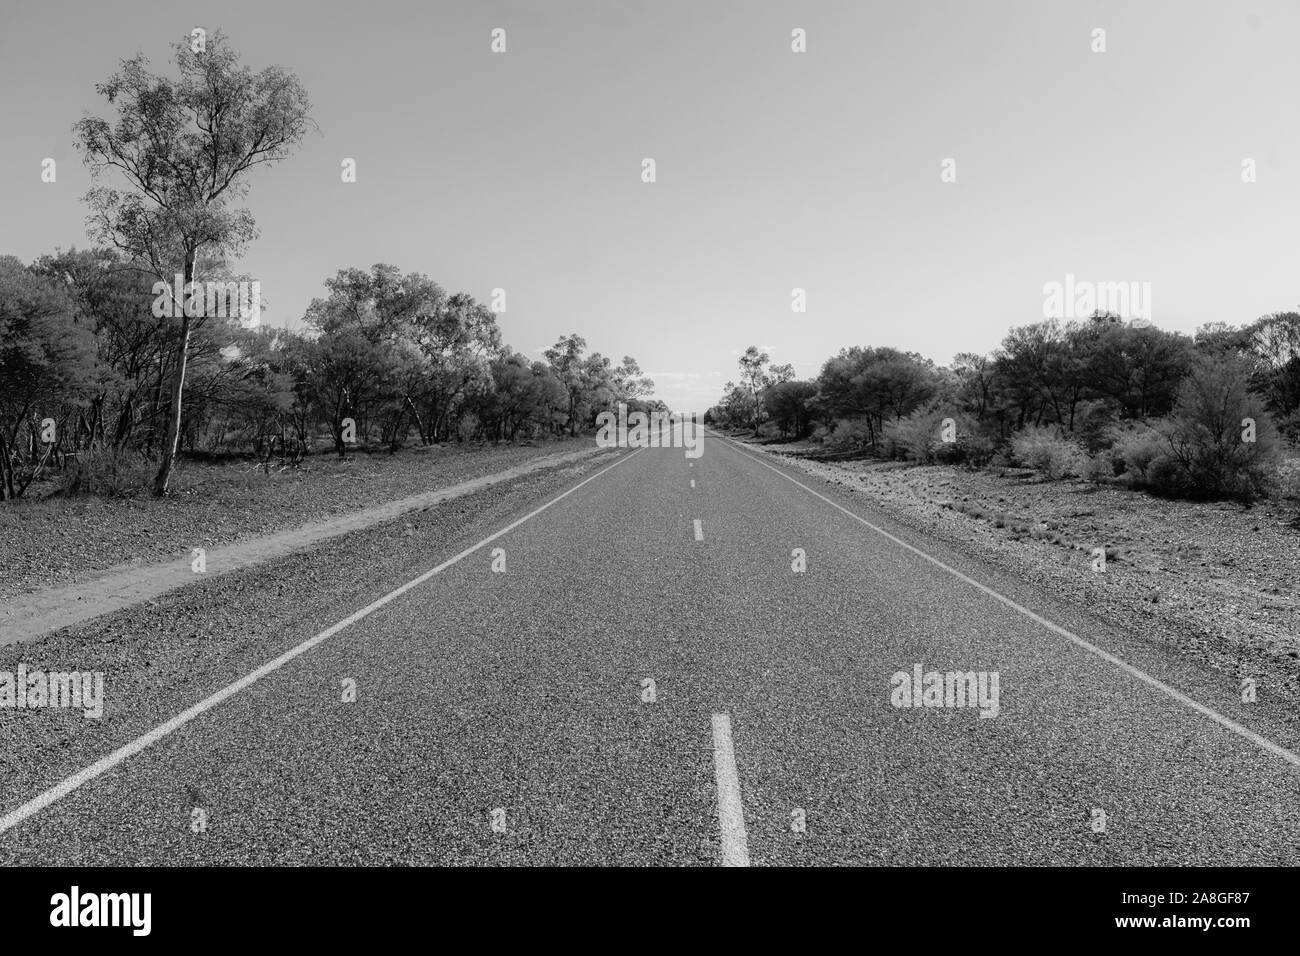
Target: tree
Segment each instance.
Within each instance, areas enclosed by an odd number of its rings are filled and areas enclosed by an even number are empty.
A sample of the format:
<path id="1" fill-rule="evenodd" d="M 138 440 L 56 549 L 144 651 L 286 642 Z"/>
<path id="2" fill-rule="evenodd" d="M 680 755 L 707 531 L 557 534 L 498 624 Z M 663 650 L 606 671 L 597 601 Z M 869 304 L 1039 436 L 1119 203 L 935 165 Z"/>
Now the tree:
<path id="1" fill-rule="evenodd" d="M 758 435 L 762 406 L 759 395 L 772 381 L 764 367 L 770 362 L 770 355 L 754 346 L 749 346 L 740 357 L 738 362 L 741 372 L 741 385 L 747 390 L 749 397 L 748 406 L 752 413 L 752 423 L 755 435 Z"/>
<path id="2" fill-rule="evenodd" d="M 80 319 L 73 297 L 61 283 L 24 267 L 15 257 L 0 257 L 0 499 L 20 497 L 61 443 L 63 432 L 73 410 L 83 404 L 93 389 L 95 372 L 94 340 L 90 329 Z M 47 419 L 55 421 L 55 441 L 43 443 L 41 423 Z M 15 482 L 14 463 L 24 457 L 30 466 L 29 473 Z M 19 439 L 23 425 L 28 427 L 26 453 L 21 453 Z"/>
<path id="3" fill-rule="evenodd" d="M 729 380 L 724 387 L 724 395 L 721 403 L 712 409 L 712 420 L 723 427 L 736 428 L 752 422 L 755 414 L 753 407 L 754 401 L 748 389 Z"/>
<path id="4" fill-rule="evenodd" d="M 1190 341 L 1178 334 L 1166 332 L 1152 326 L 1144 327 L 1121 323 L 1091 330 L 1082 343 L 1085 380 L 1089 391 L 1110 401 L 1123 417 L 1133 419 L 1164 416 L 1172 409 L 1193 354 Z"/>
<path id="5" fill-rule="evenodd" d="M 824 364 L 818 379 L 820 394 L 819 404 L 827 416 L 865 419 L 868 441 L 872 448 L 877 448 L 886 420 L 907 415 L 934 396 L 938 383 L 938 375 L 933 363 L 914 353 L 904 353 L 892 348 L 865 348 L 855 347 L 844 349 Z"/>
<path id="6" fill-rule="evenodd" d="M 1282 421 L 1287 432 L 1294 438 L 1300 438 L 1300 312 L 1285 312 L 1264 316 L 1246 328 L 1251 348 L 1262 361 L 1252 383 L 1265 398 L 1271 411 Z"/>
<path id="7" fill-rule="evenodd" d="M 1040 426 L 1044 421 L 1067 425 L 1074 405 L 1081 397 L 1081 378 L 1078 357 L 1072 352 L 1067 331 L 1056 318 L 1010 329 L 996 355 L 997 372 L 1006 384 L 1018 411 L 1017 431 L 1029 423 Z"/>
<path id="8" fill-rule="evenodd" d="M 653 392 L 654 382 L 643 374 L 634 358 L 627 356 L 615 367 L 610 359 L 597 351 L 585 356 L 587 342 L 575 333 L 561 338 L 544 353 L 555 376 L 564 388 L 567 396 L 567 422 L 570 434 L 575 436 L 580 423 L 589 424 L 597 410 L 610 408 L 620 402 L 631 404 Z"/>
<path id="9" fill-rule="evenodd" d="M 150 313 L 154 297 L 148 276 L 110 249 L 72 250 L 38 258 L 31 270 L 55 280 L 75 298 L 79 310 L 95 337 L 97 361 L 94 389 L 83 415 L 78 415 L 77 448 L 89 448 L 97 442 L 118 449 L 132 442 L 138 445 L 151 444 L 159 429 L 155 427 L 166 357 L 174 344 L 163 321 Z"/>
<path id="10" fill-rule="evenodd" d="M 1239 328 L 1221 321 L 1217 321 L 1204 324 L 1197 328 L 1194 339 L 1196 350 L 1203 354 L 1219 354 L 1226 351 L 1245 351 L 1249 349 L 1250 331 L 1245 328 Z"/>
<path id="11" fill-rule="evenodd" d="M 654 381 L 643 374 L 636 360 L 630 356 L 624 356 L 621 364 L 612 370 L 612 380 L 618 400 L 629 401 L 645 397 L 653 393 L 655 386 Z"/>
<path id="12" fill-rule="evenodd" d="M 574 333 L 558 340 L 555 345 L 546 350 L 544 354 L 556 376 L 566 390 L 568 401 L 568 425 L 571 436 L 576 435 L 578 412 L 585 386 L 585 381 L 582 355 L 586 351 L 587 343 L 583 338 Z"/>
<path id="13" fill-rule="evenodd" d="M 412 288 L 426 303 L 416 311 L 413 318 L 415 340 L 426 361 L 426 379 L 421 401 L 425 410 L 422 425 L 422 441 L 430 444 L 447 437 L 447 430 L 471 392 L 491 387 L 490 364 L 502 351 L 501 335 L 493 312 L 468 294 L 460 293 L 448 297 L 431 281 L 421 275 L 418 282 L 412 280 Z M 413 400 L 408 403 L 413 410 L 417 403 Z"/>
<path id="14" fill-rule="evenodd" d="M 1156 490 L 1173 496 L 1195 498 L 1234 498 L 1247 503 L 1266 492 L 1279 451 L 1276 429 L 1260 397 L 1248 389 L 1253 363 L 1245 356 L 1228 354 L 1217 358 L 1201 357 L 1182 384 L 1174 410 L 1160 428 L 1165 441 L 1165 453 L 1150 464 L 1150 483 Z"/>
<path id="15" fill-rule="evenodd" d="M 784 380 L 770 385 L 763 394 L 765 408 L 780 430 L 782 438 L 792 432 L 796 440 L 803 438 L 811 428 L 813 416 L 812 402 L 817 394 L 816 382 Z"/>
<path id="16" fill-rule="evenodd" d="M 525 425 L 546 427 L 557 409 L 563 408 L 567 400 L 567 393 L 549 367 L 543 362 L 530 363 L 524 355 L 507 350 L 491 364 L 492 386 L 479 393 L 476 413 L 497 439 L 506 438 L 513 441 Z"/>
<path id="17" fill-rule="evenodd" d="M 977 421 L 982 421 L 991 407 L 994 384 L 993 364 L 991 359 L 987 356 L 971 352 L 964 352 L 956 355 L 951 366 L 958 379 L 957 392 L 957 399 L 962 409 L 972 414 Z"/>
<path id="18" fill-rule="evenodd" d="M 344 269 L 325 281 L 330 296 L 312 300 L 303 319 L 309 329 L 317 335 L 308 358 L 310 390 L 313 402 L 328 426 L 338 457 L 347 455 L 343 420 L 351 418 L 362 441 L 368 440 L 371 421 L 385 401 L 392 401 L 395 382 L 400 392 L 407 371 L 398 342 L 409 339 L 412 320 L 411 295 L 403 294 L 401 273 L 393 266 L 378 264 L 370 270 Z"/>
<path id="19" fill-rule="evenodd" d="M 786 364 L 778 366 L 774 365 L 770 366 L 768 373 L 769 384 L 771 385 L 789 382 L 795 379 L 795 372 L 792 364 Z"/>
<path id="20" fill-rule="evenodd" d="M 143 54 L 122 62 L 120 70 L 95 89 L 118 109 L 116 125 L 97 117 L 84 117 L 73 129 L 95 184 L 85 197 L 91 211 L 88 222 L 92 235 L 142 262 L 170 290 L 173 277 L 179 275 L 187 295 L 196 279 L 200 253 L 236 256 L 257 233 L 249 211 L 232 206 L 247 193 L 246 174 L 255 166 L 279 162 L 289 155 L 310 127 L 308 96 L 295 76 L 274 65 L 256 74 L 241 65 L 220 30 L 197 49 L 188 38 L 175 45 L 179 81 L 150 73 Z M 174 303 L 180 322 L 169 392 L 170 404 L 160 464 L 152 491 L 165 496 L 179 446 L 188 354 L 195 316 L 188 302 Z M 130 187 L 126 192 L 99 183 L 104 173 L 116 169 Z"/>

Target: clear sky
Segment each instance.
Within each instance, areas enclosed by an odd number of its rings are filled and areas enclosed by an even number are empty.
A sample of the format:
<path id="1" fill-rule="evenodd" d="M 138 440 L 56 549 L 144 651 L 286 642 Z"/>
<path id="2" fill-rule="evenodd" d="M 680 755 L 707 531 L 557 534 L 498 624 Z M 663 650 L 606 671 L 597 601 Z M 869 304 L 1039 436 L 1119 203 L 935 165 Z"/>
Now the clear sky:
<path id="1" fill-rule="evenodd" d="M 1300 2 L 1051 2 L 785 2 L 707 0 L 345 3 L 4 0 L 0 7 L 0 252 L 29 260 L 58 246 L 84 245 L 86 172 L 72 146 L 71 126 L 85 111 L 111 115 L 92 87 L 138 50 L 169 72 L 170 44 L 197 26 L 222 29 L 254 70 L 275 62 L 299 74 L 321 129 L 281 166 L 254 171 L 248 203 L 262 232 L 238 267 L 262 281 L 267 323 L 294 325 L 337 268 L 389 262 L 486 301 L 496 286 L 508 292 L 500 326 L 512 347 L 534 354 L 573 330 L 614 360 L 631 353 L 659 383 L 658 395 L 679 410 L 712 405 L 745 345 L 760 345 L 807 377 L 844 345 L 894 345 L 947 363 L 957 351 L 991 351 L 1010 326 L 1042 319 L 1043 283 L 1065 279 L 1150 282 L 1154 323 L 1189 332 L 1206 321 L 1241 323 L 1300 304 Z M 342 158 L 357 159 L 357 183 L 341 183 Z M 492 28 L 506 29 L 507 53 L 490 52 Z M 807 290 L 807 313 L 791 313 L 792 288 Z M 641 182 L 642 158 L 656 159 L 657 183 Z M 43 158 L 57 160 L 57 182 L 40 182 Z M 791 52 L 792 29 L 806 30 L 807 53 Z M 957 182 L 940 182 L 941 162 L 956 159 Z M 1242 159 L 1255 159 L 1258 182 L 1242 183 Z M 1092 53 L 1092 29 L 1106 29 L 1106 53 Z"/>

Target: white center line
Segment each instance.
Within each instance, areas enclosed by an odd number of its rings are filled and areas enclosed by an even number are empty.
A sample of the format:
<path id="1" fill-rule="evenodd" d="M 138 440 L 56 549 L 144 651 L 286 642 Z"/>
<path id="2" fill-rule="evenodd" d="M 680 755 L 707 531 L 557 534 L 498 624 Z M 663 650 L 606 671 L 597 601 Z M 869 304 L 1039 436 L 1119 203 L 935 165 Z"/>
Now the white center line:
<path id="1" fill-rule="evenodd" d="M 691 478 L 690 485 L 693 489 L 695 486 L 695 480 Z"/>
<path id="2" fill-rule="evenodd" d="M 712 727 L 716 784 L 718 795 L 718 811 L 721 836 L 723 866 L 749 866 L 747 843 L 740 786 L 735 761 L 730 720 L 727 714 L 712 714 Z"/>
<path id="3" fill-rule="evenodd" d="M 703 541 L 703 533 L 701 519 L 694 519 L 694 537 L 696 541 Z"/>
<path id="4" fill-rule="evenodd" d="M 585 479 L 543 505 L 416 578 L 397 588 L 322 632 L 307 640 L 141 736 L 18 807 L 0 819 L 0 833 L 4 833 L 85 784 L 107 772 L 216 706 L 348 627 L 543 512 L 579 489 L 640 452 L 640 448 Z"/>

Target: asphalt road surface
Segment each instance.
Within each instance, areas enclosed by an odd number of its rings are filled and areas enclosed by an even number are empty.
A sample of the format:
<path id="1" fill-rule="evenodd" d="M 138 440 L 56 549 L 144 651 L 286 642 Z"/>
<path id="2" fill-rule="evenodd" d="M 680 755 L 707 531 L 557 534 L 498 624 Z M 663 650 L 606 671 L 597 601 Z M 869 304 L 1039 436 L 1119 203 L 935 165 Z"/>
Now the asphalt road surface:
<path id="1" fill-rule="evenodd" d="M 972 559 L 893 525 L 866 502 L 713 435 L 693 461 L 678 448 L 622 452 L 540 500 L 522 501 L 490 531 L 436 544 L 401 567 L 375 566 L 347 612 L 284 634 L 286 653 L 188 698 L 189 711 L 160 702 L 149 734 L 109 740 L 93 760 L 0 806 L 0 863 L 133 864 L 1214 864 L 1300 863 L 1300 768 L 1287 725 L 1241 703 L 1236 683 L 1127 638 Z M 896 707 L 897 679 L 921 671 L 997 673 L 997 707 Z M 315 603 L 303 582 L 276 582 L 285 602 Z"/>

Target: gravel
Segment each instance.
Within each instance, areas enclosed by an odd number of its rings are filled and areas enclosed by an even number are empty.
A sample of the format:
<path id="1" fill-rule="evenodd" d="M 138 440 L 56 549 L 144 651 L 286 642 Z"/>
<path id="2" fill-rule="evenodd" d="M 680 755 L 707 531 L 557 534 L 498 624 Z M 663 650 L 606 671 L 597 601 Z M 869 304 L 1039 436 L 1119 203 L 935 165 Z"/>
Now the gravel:
<path id="1" fill-rule="evenodd" d="M 155 499 L 142 490 L 133 497 L 20 500 L 0 507 L 0 547 L 5 573 L 0 585 L 0 600 L 16 594 L 77 583 L 103 570 L 167 559 L 188 551 L 197 539 L 213 547 L 296 527 L 503 470 L 535 458 L 592 448 L 590 437 L 535 444 L 484 444 L 442 445 L 402 451 L 394 455 L 358 453 L 344 461 L 330 455 L 307 459 L 298 468 L 270 469 L 269 474 L 250 462 L 212 464 L 181 462 L 169 498 Z"/>

